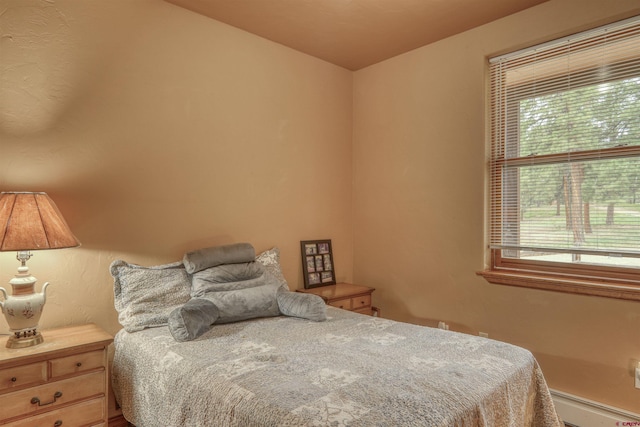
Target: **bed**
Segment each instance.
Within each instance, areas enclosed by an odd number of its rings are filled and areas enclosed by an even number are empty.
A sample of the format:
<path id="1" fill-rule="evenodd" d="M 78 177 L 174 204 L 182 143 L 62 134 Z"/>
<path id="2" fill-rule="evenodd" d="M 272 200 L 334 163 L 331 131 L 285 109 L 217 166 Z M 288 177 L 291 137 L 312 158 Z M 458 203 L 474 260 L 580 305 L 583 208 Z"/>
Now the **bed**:
<path id="1" fill-rule="evenodd" d="M 116 334 L 112 376 L 114 392 L 125 418 L 138 427 L 171 426 L 465 426 L 561 426 L 540 368 L 529 351 L 506 343 L 460 333 L 404 323 L 324 306 L 326 320 L 318 321 L 287 315 L 252 318 L 213 325 L 193 339 L 178 341 L 168 324 L 122 329 Z"/>

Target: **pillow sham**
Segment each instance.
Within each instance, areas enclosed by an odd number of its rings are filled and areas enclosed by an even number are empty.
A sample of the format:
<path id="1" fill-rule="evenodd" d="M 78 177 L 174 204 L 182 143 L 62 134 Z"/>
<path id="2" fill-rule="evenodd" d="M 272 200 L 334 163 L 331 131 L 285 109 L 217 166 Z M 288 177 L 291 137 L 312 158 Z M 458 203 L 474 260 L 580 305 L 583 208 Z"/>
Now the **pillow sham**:
<path id="1" fill-rule="evenodd" d="M 201 249 L 185 254 L 183 258 L 183 262 L 188 273 L 192 274 L 207 268 L 225 264 L 230 264 L 251 262 L 255 260 L 255 251 L 252 245 L 248 243 L 235 243 L 237 244 L 224 245 Z"/>
<path id="2" fill-rule="evenodd" d="M 275 247 L 261 253 L 257 256 L 255 260 L 265 266 L 265 273 L 272 276 L 276 280 L 280 283 L 283 290 L 289 291 L 289 287 L 287 282 L 282 272 L 280 261 L 280 252 L 279 248 Z"/>
<path id="3" fill-rule="evenodd" d="M 122 260 L 116 260 L 110 266 L 110 272 L 114 279 L 114 304 L 118 314 L 118 320 L 127 332 L 134 332 L 147 328 L 167 325 L 170 313 L 190 300 L 190 282 L 187 272 L 181 262 L 149 267 L 145 267 L 128 263 Z"/>
<path id="4" fill-rule="evenodd" d="M 319 295 L 287 291 L 279 291 L 277 294 L 277 301 L 279 310 L 283 315 L 308 319 L 314 321 L 325 321 L 327 317 L 326 314 L 326 303 Z"/>
<path id="5" fill-rule="evenodd" d="M 209 330 L 212 324 L 218 319 L 219 311 L 216 305 L 212 302 L 208 300 L 199 298 L 193 298 L 181 307 L 174 309 L 170 314 L 168 320 L 168 327 L 173 338 L 177 341 L 181 342 L 193 340 Z"/>

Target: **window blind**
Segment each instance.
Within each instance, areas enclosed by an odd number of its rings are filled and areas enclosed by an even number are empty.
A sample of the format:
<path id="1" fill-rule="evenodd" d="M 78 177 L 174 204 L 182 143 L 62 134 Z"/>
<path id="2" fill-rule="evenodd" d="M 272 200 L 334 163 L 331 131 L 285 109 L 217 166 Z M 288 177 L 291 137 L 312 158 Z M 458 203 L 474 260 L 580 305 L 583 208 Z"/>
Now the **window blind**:
<path id="1" fill-rule="evenodd" d="M 615 257 L 640 258 L 640 16 L 630 19 L 520 51 L 490 59 L 491 110 L 490 199 L 490 248 L 502 250 L 501 256 L 519 258 L 549 256 L 548 260 L 566 260 L 552 255 L 569 254 L 569 261 L 580 260 L 581 254 Z"/>

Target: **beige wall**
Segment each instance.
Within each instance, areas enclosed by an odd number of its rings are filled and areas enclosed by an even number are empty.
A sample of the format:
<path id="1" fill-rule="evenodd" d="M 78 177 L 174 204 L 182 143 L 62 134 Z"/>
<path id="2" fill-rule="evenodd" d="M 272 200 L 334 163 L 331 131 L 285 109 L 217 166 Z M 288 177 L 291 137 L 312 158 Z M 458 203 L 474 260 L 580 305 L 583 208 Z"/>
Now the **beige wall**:
<path id="1" fill-rule="evenodd" d="M 332 238 L 338 280 L 352 279 L 351 173 L 352 77 L 351 72 L 158 0 L 1 0 L 0 11 L 0 190 L 46 191 L 57 204 L 82 244 L 81 248 L 36 252 L 29 264 L 39 283 L 52 282 L 41 323 L 44 328 L 94 321 L 113 334 L 119 329 L 113 303 L 113 282 L 107 267 L 117 257 L 146 266 L 181 259 L 185 251 L 212 245 L 250 241 L 258 252 L 276 246 L 281 249 L 283 270 L 292 290 L 302 285 L 299 240 Z M 0 258 L 0 286 L 7 286 L 17 267 L 14 253 L 1 253 Z M 4 318 L 0 323 L 0 334 L 9 331 Z"/>
<path id="2" fill-rule="evenodd" d="M 640 413 L 640 390 L 636 390 L 630 368 L 634 360 L 640 359 L 640 307 L 637 303 L 488 284 L 474 273 L 484 268 L 485 252 L 485 170 L 487 57 L 523 47 L 631 15 L 631 11 L 640 12 L 639 1 L 553 0 L 537 7 L 433 44 L 354 73 L 354 281 L 376 287 L 375 304 L 381 306 L 385 317 L 433 326 L 440 320 L 449 323 L 451 329 L 470 333 L 487 332 L 493 338 L 520 345 L 533 351 L 541 364 L 551 387 Z"/>

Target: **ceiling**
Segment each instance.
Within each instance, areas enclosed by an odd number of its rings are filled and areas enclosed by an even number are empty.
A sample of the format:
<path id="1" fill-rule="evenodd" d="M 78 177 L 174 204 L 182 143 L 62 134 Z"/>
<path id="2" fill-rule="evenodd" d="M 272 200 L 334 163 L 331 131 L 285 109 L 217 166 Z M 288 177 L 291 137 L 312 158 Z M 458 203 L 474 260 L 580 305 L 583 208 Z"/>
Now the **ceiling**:
<path id="1" fill-rule="evenodd" d="M 356 70 L 411 50 L 542 3 L 548 0 L 165 0 L 174 4 L 351 70 Z"/>

